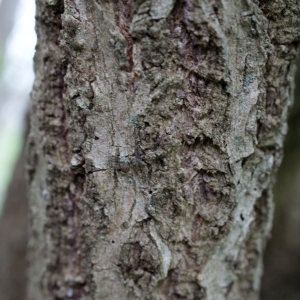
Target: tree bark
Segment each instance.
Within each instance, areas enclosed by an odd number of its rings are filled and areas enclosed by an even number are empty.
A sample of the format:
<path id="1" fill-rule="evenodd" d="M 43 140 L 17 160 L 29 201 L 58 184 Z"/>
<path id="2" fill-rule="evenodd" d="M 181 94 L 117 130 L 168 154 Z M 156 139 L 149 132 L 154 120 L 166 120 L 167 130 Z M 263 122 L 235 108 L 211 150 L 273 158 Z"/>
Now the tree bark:
<path id="1" fill-rule="evenodd" d="M 206 0 L 122 1 L 91 0 L 83 1 L 37 0 L 37 24 L 38 42 L 35 60 L 36 79 L 32 93 L 31 114 L 31 129 L 27 145 L 27 167 L 30 178 L 31 211 L 29 253 L 29 299 L 219 299 L 258 299 L 263 250 L 270 231 L 273 211 L 272 194 L 275 173 L 282 159 L 282 144 L 286 129 L 287 112 L 291 102 L 294 65 L 299 39 L 299 3 L 295 0 L 261 1 Z"/>
<path id="2" fill-rule="evenodd" d="M 289 118 L 289 131 L 285 141 L 284 152 L 285 156 L 277 176 L 277 183 L 274 190 L 275 212 L 272 233 L 272 238 L 267 246 L 264 258 L 264 272 L 262 282 L 261 300 L 280 300 L 285 299 L 292 300 L 296 300 L 300 299 L 300 236 L 300 188 L 299 184 L 300 166 L 300 83 L 300 60 L 298 56 L 297 65 L 297 72 L 295 80 L 296 84 L 295 95 L 295 103 L 291 111 Z"/>

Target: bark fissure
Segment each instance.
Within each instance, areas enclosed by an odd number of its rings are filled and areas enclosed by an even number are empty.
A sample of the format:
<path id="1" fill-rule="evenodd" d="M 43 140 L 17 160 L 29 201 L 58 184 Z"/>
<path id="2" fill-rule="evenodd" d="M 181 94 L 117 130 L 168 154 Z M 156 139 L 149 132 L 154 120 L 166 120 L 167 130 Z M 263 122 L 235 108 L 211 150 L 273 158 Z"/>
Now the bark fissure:
<path id="1" fill-rule="evenodd" d="M 274 43 L 276 29 L 283 30 L 278 23 L 282 18 L 266 19 L 268 6 L 249 0 L 238 3 L 229 0 L 201 1 L 194 0 L 98 1 L 90 0 L 85 2 L 65 0 L 61 26 L 61 47 L 55 46 L 56 60 L 46 72 L 37 61 L 37 79 L 33 94 L 33 104 L 45 92 L 47 99 L 57 96 L 57 108 L 48 111 L 59 127 L 51 127 L 36 117 L 32 118 L 34 140 L 27 145 L 38 149 L 43 135 L 47 134 L 53 139 L 45 160 L 42 152 L 32 151 L 31 166 L 33 203 L 39 203 L 36 189 L 46 183 L 49 201 L 45 214 L 40 213 L 40 222 L 52 227 L 50 242 L 40 237 L 43 245 L 51 255 L 52 276 L 45 273 L 43 284 L 55 286 L 57 299 L 208 299 L 240 299 L 247 296 L 257 300 L 261 270 L 261 254 L 270 229 L 272 211 L 271 192 L 274 174 L 280 162 L 286 114 L 289 103 L 292 66 L 299 35 L 291 31 L 288 36 Z M 62 84 L 55 95 L 48 76 L 59 64 L 65 66 L 66 75 L 54 74 L 63 84 L 63 98 L 61 94 Z M 290 0 L 285 10 L 293 12 L 286 22 L 291 28 L 298 28 L 293 18 L 300 14 Z M 40 59 L 52 44 L 45 40 L 42 31 L 36 59 Z M 37 115 L 43 115 L 43 108 L 36 106 Z M 50 295 L 40 289 L 45 299 L 51 299 Z M 32 253 L 39 253 L 34 247 L 34 236 L 32 242 Z M 45 9 L 57 9 L 57 3 Z M 41 13 L 41 19 L 50 17 Z M 259 207 L 268 207 L 266 213 Z M 59 241 L 65 241 L 65 245 L 58 245 Z M 32 290 L 38 289 L 32 282 Z M 42 105 L 49 100 L 40 100 Z M 39 180 L 42 173 L 45 179 Z"/>
<path id="2" fill-rule="evenodd" d="M 47 236 L 48 249 L 46 244 L 41 244 L 41 252 L 43 248 L 46 253 L 37 253 L 47 257 L 46 265 L 41 266 L 41 270 L 31 270 L 35 272 L 39 272 L 43 282 L 44 289 L 48 288 L 48 297 L 55 299 L 81 299 L 86 293 L 86 278 L 82 276 L 82 260 L 86 250 L 81 236 L 82 228 L 80 213 L 80 201 L 86 177 L 76 170 L 82 166 L 82 161 L 71 158 L 67 138 L 68 134 L 67 121 L 67 105 L 64 98 L 65 86 L 64 79 L 67 69 L 67 63 L 60 48 L 62 23 L 61 18 L 64 12 L 64 1 L 59 1 L 55 6 L 47 5 L 37 10 L 37 21 L 39 41 L 36 57 L 36 66 L 43 65 L 43 69 L 37 69 L 37 79 L 32 94 L 34 101 L 32 105 L 38 112 L 36 119 L 32 123 L 38 122 L 39 126 L 33 130 L 39 130 L 41 140 L 38 135 L 29 138 L 30 154 L 36 156 L 42 155 L 46 161 L 47 167 L 44 173 L 36 173 L 31 174 L 32 181 L 39 182 L 42 196 L 45 202 L 44 206 L 46 221 L 37 219 L 32 221 L 37 223 L 41 222 L 35 233 L 40 241 L 43 235 Z M 38 79 L 45 83 L 40 91 L 36 86 L 40 86 Z M 34 298 L 39 296 L 29 291 L 29 298 Z M 42 160 L 36 163 L 38 167 Z M 36 139 L 33 143 L 30 139 Z M 34 149 L 30 145 L 36 145 Z M 55 245 L 56 250 L 52 251 Z M 33 276 L 34 272 L 29 274 Z"/>

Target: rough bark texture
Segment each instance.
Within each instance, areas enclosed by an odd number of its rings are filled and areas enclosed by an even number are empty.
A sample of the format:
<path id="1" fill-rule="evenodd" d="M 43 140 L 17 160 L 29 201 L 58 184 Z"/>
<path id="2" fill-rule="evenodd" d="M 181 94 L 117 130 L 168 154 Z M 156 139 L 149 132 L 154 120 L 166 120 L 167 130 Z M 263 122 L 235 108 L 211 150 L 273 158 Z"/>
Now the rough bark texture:
<path id="1" fill-rule="evenodd" d="M 262 253 L 270 230 L 273 211 L 272 192 L 274 174 L 280 163 L 287 113 L 291 100 L 294 63 L 299 37 L 299 0 L 264 1 L 202 0 L 131 0 L 74 0 L 37 0 L 37 21 L 38 43 L 35 61 L 37 75 L 32 94 L 31 115 L 31 131 L 28 142 L 28 171 L 30 176 L 31 212 L 31 239 L 29 245 L 29 299 L 208 299 L 257 299 L 262 271 Z"/>
<path id="2" fill-rule="evenodd" d="M 291 111 L 289 118 L 289 131 L 285 141 L 284 152 L 284 158 L 277 176 L 277 180 L 274 191 L 275 211 L 272 233 L 272 239 L 267 245 L 264 260 L 264 272 L 262 281 L 261 300 L 300 300 L 300 201 L 300 159 L 299 161 L 300 153 L 300 57 L 298 57 L 297 66 L 297 74 L 295 80 L 296 84 L 295 97 L 295 103 Z"/>

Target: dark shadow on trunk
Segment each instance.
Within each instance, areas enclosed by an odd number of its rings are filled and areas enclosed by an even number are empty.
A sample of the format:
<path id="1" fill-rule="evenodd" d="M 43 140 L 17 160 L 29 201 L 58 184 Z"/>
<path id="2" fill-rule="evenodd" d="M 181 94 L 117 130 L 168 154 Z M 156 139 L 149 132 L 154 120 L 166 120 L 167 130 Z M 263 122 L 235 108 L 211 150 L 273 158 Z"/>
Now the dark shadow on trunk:
<path id="1" fill-rule="evenodd" d="M 275 186 L 275 200 L 276 204 L 273 229 L 272 232 L 272 238 L 267 247 L 265 255 L 265 267 L 262 285 L 261 300 L 296 300 L 300 299 L 300 201 L 300 125 L 300 59 L 298 59 L 298 71 L 296 77 L 296 85 L 295 102 L 289 120 L 289 131 L 285 142 L 284 157 L 277 179 L 277 183 Z"/>

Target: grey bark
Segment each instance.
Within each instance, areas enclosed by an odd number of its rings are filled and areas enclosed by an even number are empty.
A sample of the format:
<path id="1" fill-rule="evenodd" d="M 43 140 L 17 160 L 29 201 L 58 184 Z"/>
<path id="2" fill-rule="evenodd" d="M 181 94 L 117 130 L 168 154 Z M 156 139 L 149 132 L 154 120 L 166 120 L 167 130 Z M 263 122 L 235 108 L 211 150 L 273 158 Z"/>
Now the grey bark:
<path id="1" fill-rule="evenodd" d="M 272 233 L 272 238 L 267 246 L 264 261 L 264 272 L 262 282 L 261 300 L 266 300 L 270 299 L 275 300 L 296 300 L 300 299 L 300 222 L 300 188 L 299 184 L 300 176 L 300 93 L 300 60 L 298 57 L 297 66 L 297 73 L 295 81 L 296 85 L 295 96 L 295 103 L 291 111 L 289 119 L 289 131 L 285 142 L 284 151 L 284 158 L 278 173 L 277 180 L 274 191 L 275 211 Z"/>
<path id="2" fill-rule="evenodd" d="M 111 1 L 99 0 L 77 1 L 37 0 L 37 22 L 38 44 L 35 59 L 36 79 L 32 93 L 31 114 L 31 129 L 27 146 L 27 167 L 30 178 L 31 216 L 29 251 L 29 299 L 258 299 L 263 251 L 270 231 L 273 211 L 272 190 L 274 175 L 281 161 L 283 138 L 286 132 L 287 113 L 291 100 L 294 65 L 299 39 L 299 2 L 294 0 L 282 1 L 185 0 Z"/>

